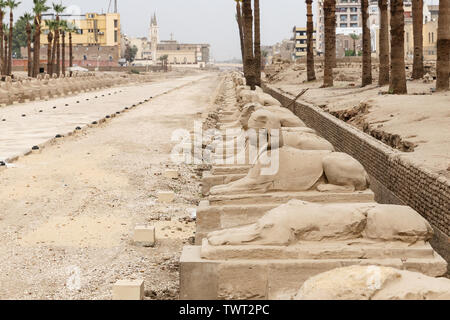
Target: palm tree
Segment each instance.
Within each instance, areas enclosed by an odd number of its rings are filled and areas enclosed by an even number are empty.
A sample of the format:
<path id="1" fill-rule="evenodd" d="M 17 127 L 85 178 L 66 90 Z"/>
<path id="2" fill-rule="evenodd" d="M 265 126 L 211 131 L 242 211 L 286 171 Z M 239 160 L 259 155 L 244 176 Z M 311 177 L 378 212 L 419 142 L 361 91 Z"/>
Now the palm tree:
<path id="1" fill-rule="evenodd" d="M 35 32 L 34 37 L 34 42 L 33 73 L 33 77 L 35 77 L 39 74 L 40 64 L 40 42 L 42 13 L 50 9 L 46 4 L 47 0 L 33 0 L 34 5 L 33 10 L 35 16 L 34 19 Z"/>
<path id="2" fill-rule="evenodd" d="M 391 16 L 390 20 L 391 32 L 391 47 L 396 49 L 391 51 L 391 71 L 389 92 L 395 94 L 407 94 L 405 63 L 404 38 L 404 15 L 403 0 L 390 0 L 390 10 Z"/>
<path id="3" fill-rule="evenodd" d="M 64 12 L 66 8 L 60 3 L 61 4 L 52 3 L 53 9 L 56 14 L 56 27 L 55 33 L 54 50 L 56 49 L 56 56 L 57 54 L 56 61 L 56 72 L 58 76 L 60 75 L 61 67 L 60 60 L 61 56 L 60 47 L 60 26 L 61 28 L 60 21 L 60 14 Z"/>
<path id="4" fill-rule="evenodd" d="M 378 4 L 380 15 L 379 45 L 379 78 L 378 82 L 379 86 L 383 86 L 389 84 L 390 75 L 389 74 L 389 37 L 388 4 L 388 0 L 378 0 Z"/>
<path id="5" fill-rule="evenodd" d="M 251 90 L 256 90 L 256 82 L 255 73 L 254 66 L 255 68 L 254 62 L 253 39 L 253 12 L 251 4 L 251 0 L 243 0 L 243 8 L 244 30 L 245 57 L 245 64 L 248 69 L 248 74 L 246 79 L 247 85 L 251 87 Z"/>
<path id="6" fill-rule="evenodd" d="M 336 49 L 336 36 L 335 32 L 336 18 L 335 12 L 336 4 L 336 0 L 324 0 L 324 5 L 325 29 L 325 53 L 324 74 L 324 78 L 323 87 L 333 87 L 333 69 L 335 65 Z"/>
<path id="7" fill-rule="evenodd" d="M 53 76 L 53 74 L 57 73 L 56 56 L 57 52 L 57 48 L 58 44 L 56 36 L 58 32 L 59 28 L 59 22 L 55 20 L 53 20 L 51 25 L 53 33 L 53 48 L 51 52 L 51 76 Z"/>
<path id="8" fill-rule="evenodd" d="M 350 34 L 351 39 L 352 37 L 353 43 L 353 52 L 352 56 L 357 56 L 356 45 L 356 41 L 359 40 L 359 35 L 355 34 Z"/>
<path id="9" fill-rule="evenodd" d="M 12 75 L 12 47 L 13 29 L 14 23 L 13 14 L 13 10 L 19 6 L 21 2 L 20 2 L 13 0 L 7 0 L 6 4 L 8 8 L 9 6 L 10 12 L 10 25 L 9 38 L 9 42 L 8 61 L 7 75 Z"/>
<path id="10" fill-rule="evenodd" d="M 4 10 L 6 7 L 6 3 L 4 0 L 0 0 L 0 71 L 3 76 L 3 72 L 5 61 L 3 60 L 7 57 L 4 54 L 3 47 L 4 49 L 3 40 L 4 30 L 3 25 L 3 21 L 5 12 Z"/>
<path id="11" fill-rule="evenodd" d="M 76 32 L 77 30 L 74 26 L 70 24 L 69 26 L 69 23 L 67 27 L 67 31 L 69 34 L 69 67 L 72 68 L 73 66 L 73 46 L 72 37 L 72 33 Z M 70 76 L 72 76 L 72 72 L 70 69 Z"/>
<path id="12" fill-rule="evenodd" d="M 245 50 L 244 42 L 244 38 L 243 27 L 241 5 L 242 0 L 235 0 L 236 2 L 236 18 L 238 26 L 240 39 L 241 49 L 242 61 L 244 65 L 245 59 L 245 55 L 244 48 Z"/>
<path id="13" fill-rule="evenodd" d="M 362 62 L 362 87 L 372 84 L 372 78 L 371 57 L 371 39 L 370 30 L 368 25 L 368 21 L 369 13 L 368 14 L 369 0 L 361 0 L 362 22 L 363 51 Z"/>
<path id="14" fill-rule="evenodd" d="M 165 54 L 161 56 L 160 56 L 159 60 L 163 63 L 162 64 L 164 72 L 167 72 L 168 70 L 168 56 L 169 55 Z"/>
<path id="15" fill-rule="evenodd" d="M 51 20 L 45 20 L 45 22 L 48 28 L 48 33 L 47 37 L 48 41 L 47 50 L 47 74 L 52 75 L 53 73 L 53 66 L 52 51 L 53 33 L 55 26 L 55 21 Z"/>
<path id="16" fill-rule="evenodd" d="M 62 73 L 65 77 L 66 68 L 65 63 L 65 41 L 66 31 L 68 30 L 68 26 L 67 21 L 64 20 L 60 22 L 61 34 L 62 43 L 61 44 L 61 57 Z"/>
<path id="17" fill-rule="evenodd" d="M 445 91 L 449 90 L 450 62 L 450 0 L 440 0 L 439 3 L 438 31 L 437 42 L 437 61 L 436 66 L 437 74 L 436 91 Z"/>
<path id="18" fill-rule="evenodd" d="M 7 74 L 8 62 L 7 64 L 8 48 L 8 41 L 9 37 L 8 35 L 9 31 L 8 24 L 3 24 L 3 38 L 1 42 L 4 42 L 4 52 L 3 54 L 4 58 L 4 62 L 2 70 L 2 74 L 5 75 Z"/>
<path id="19" fill-rule="evenodd" d="M 255 63 L 254 67 L 255 71 L 255 84 L 261 87 L 262 82 L 261 77 L 261 44 L 260 21 L 260 1 L 258 0 L 254 0 L 254 55 L 254 59 Z"/>
<path id="20" fill-rule="evenodd" d="M 423 59 L 423 0 L 412 0 L 412 7 L 413 29 L 414 55 L 413 60 L 413 66 L 412 79 L 418 79 L 422 78 L 424 74 Z"/>
<path id="21" fill-rule="evenodd" d="M 32 31 L 31 22 L 33 20 L 33 16 L 29 13 L 25 13 L 22 17 L 23 20 L 26 21 L 27 44 L 27 53 L 28 59 L 27 64 L 28 76 L 31 77 L 32 75 L 32 66 L 31 47 L 31 35 Z"/>
<path id="22" fill-rule="evenodd" d="M 315 73 L 314 50 L 314 41 L 313 36 L 314 30 L 313 21 L 312 4 L 313 0 L 306 0 L 307 12 L 307 31 L 306 29 L 307 37 L 307 81 L 312 81 L 316 79 Z"/>

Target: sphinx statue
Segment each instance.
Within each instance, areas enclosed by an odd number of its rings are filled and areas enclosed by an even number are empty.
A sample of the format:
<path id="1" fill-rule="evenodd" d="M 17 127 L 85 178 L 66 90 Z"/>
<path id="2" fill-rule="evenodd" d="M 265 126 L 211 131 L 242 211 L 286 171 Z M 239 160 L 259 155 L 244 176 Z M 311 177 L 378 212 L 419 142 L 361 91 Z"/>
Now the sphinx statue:
<path id="1" fill-rule="evenodd" d="M 425 275 L 421 273 L 381 266 L 359 266 L 355 265 L 331 270 L 312 277 L 305 281 L 299 291 L 292 299 L 297 300 L 450 300 L 450 279 L 444 278 L 436 278 Z"/>
<path id="2" fill-rule="evenodd" d="M 239 92 L 238 93 L 238 102 L 240 102 L 244 104 L 252 102 L 257 102 L 264 106 L 281 106 L 281 103 L 277 100 L 268 94 L 264 93 L 261 89 L 259 90 L 254 90 L 244 89 Z"/>
<path id="3" fill-rule="evenodd" d="M 301 150 L 288 146 L 283 146 L 275 151 L 271 150 L 264 151 L 260 154 L 256 163 L 249 171 L 246 177 L 228 184 L 216 186 L 212 187 L 210 191 L 211 195 L 224 194 L 232 194 L 246 192 L 261 193 L 275 191 L 305 191 L 315 189 L 322 192 L 329 191 L 340 191 L 353 192 L 356 190 L 366 190 L 369 185 L 369 178 L 364 168 L 360 163 L 350 156 L 344 153 L 333 152 L 325 150 Z M 262 163 L 261 159 L 270 159 L 271 165 L 277 160 L 277 170 L 267 170 L 267 165 Z M 278 155 L 273 157 L 277 150 Z"/>
<path id="4" fill-rule="evenodd" d="M 10 96 L 5 84 L 1 83 L 0 84 L 0 105 L 9 105 L 11 102 Z"/>
<path id="5" fill-rule="evenodd" d="M 6 91 L 8 91 L 9 98 L 11 102 L 12 103 L 21 101 L 21 99 L 23 99 L 22 91 L 14 84 L 13 85 L 12 78 L 9 76 L 7 76 L 5 82 L 5 87 Z"/>
<path id="6" fill-rule="evenodd" d="M 315 203 L 298 200 L 292 200 L 268 211 L 255 222 L 246 225 L 209 232 L 198 247 L 186 246 L 181 257 L 180 275 L 181 279 L 180 296 L 186 299 L 278 299 L 290 297 L 309 299 L 332 298 L 341 294 L 357 298 L 363 291 L 356 286 L 354 296 L 347 289 L 353 290 L 351 278 L 343 274 L 342 279 L 349 279 L 348 285 L 338 280 L 334 286 L 321 281 L 312 281 L 311 287 L 301 288 L 305 281 L 319 274 L 344 266 L 377 265 L 418 272 L 431 277 L 443 276 L 447 271 L 447 262 L 434 251 L 429 242 L 433 235 L 433 229 L 425 219 L 410 207 L 372 203 Z M 339 272 L 335 278 L 341 279 Z"/>
<path id="7" fill-rule="evenodd" d="M 364 241 L 372 242 L 387 241 L 402 242 L 410 245 L 429 241 L 433 235 L 433 229 L 426 220 L 410 207 L 394 205 L 384 205 L 373 203 L 357 203 L 329 204 L 311 203 L 299 200 L 292 200 L 268 212 L 255 223 L 247 226 L 211 232 L 207 238 L 209 244 L 213 246 L 230 245 L 258 245 L 289 246 L 298 244 L 303 241 Z"/>

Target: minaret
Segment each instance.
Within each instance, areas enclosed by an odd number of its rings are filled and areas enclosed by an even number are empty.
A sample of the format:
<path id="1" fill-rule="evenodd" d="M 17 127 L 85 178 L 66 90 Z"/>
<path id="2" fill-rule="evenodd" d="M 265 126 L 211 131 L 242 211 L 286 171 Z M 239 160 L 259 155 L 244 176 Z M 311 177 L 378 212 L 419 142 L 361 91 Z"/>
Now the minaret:
<path id="1" fill-rule="evenodd" d="M 150 31 L 151 50 L 152 54 L 152 60 L 154 64 L 156 64 L 157 56 L 157 46 L 159 42 L 159 28 L 157 24 L 157 22 L 156 13 L 155 12 L 151 20 Z"/>

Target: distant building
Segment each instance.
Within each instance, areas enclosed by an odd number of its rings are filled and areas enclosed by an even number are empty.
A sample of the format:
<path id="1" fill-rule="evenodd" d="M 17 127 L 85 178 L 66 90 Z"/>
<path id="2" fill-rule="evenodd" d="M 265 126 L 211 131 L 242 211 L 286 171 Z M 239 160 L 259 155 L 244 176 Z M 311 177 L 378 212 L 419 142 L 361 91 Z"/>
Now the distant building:
<path id="1" fill-rule="evenodd" d="M 294 26 L 293 30 L 294 36 L 293 34 L 293 38 L 295 42 L 294 57 L 295 59 L 303 57 L 306 57 L 307 53 L 307 31 L 306 27 L 298 27 Z M 316 52 L 316 31 L 314 28 L 313 39 L 313 47 L 314 55 Z"/>
<path id="2" fill-rule="evenodd" d="M 436 20 L 426 22 L 423 26 L 423 52 L 424 60 L 436 60 L 437 56 L 437 30 L 438 24 Z M 413 59 L 414 53 L 414 49 L 413 24 L 409 23 L 405 25 L 405 56 L 410 59 Z"/>
<path id="3" fill-rule="evenodd" d="M 336 34 L 348 35 L 353 34 L 359 35 L 362 33 L 361 22 L 361 0 L 336 0 Z M 317 39 L 316 46 L 317 55 L 323 55 L 325 51 L 325 22 L 323 6 L 325 0 L 317 0 L 316 27 L 317 30 L 316 35 Z"/>
<path id="4" fill-rule="evenodd" d="M 355 55 L 359 55 L 357 54 L 362 51 L 362 36 L 357 37 L 359 38 L 354 40 L 351 36 L 352 35 L 341 34 L 337 34 L 336 37 L 336 57 L 341 58 L 345 56 L 346 56 L 346 52 L 355 50 L 356 51 Z"/>
<path id="5" fill-rule="evenodd" d="M 169 65 L 190 65 L 203 66 L 210 62 L 210 44 L 184 44 L 172 39 L 170 40 L 160 40 L 159 31 L 159 27 L 157 21 L 156 14 L 154 14 L 151 19 L 148 38 L 128 38 L 124 41 L 125 45 L 136 46 L 138 50 L 135 59 L 134 64 L 158 64 L 161 57 L 167 55 Z"/>
<path id="6" fill-rule="evenodd" d="M 120 55 L 121 43 L 121 33 L 120 14 L 116 13 L 99 14 L 95 13 L 88 13 L 83 16 L 61 17 L 61 19 L 67 20 L 69 24 L 73 25 L 77 28 L 76 32 L 72 34 L 72 40 L 75 53 L 79 52 L 81 58 L 87 60 L 87 56 L 92 54 L 95 49 L 90 49 L 85 47 L 97 47 L 97 54 L 94 59 L 104 61 L 109 61 L 112 56 L 116 63 Z M 42 34 L 40 39 L 43 46 L 47 46 L 48 42 L 48 36 L 49 30 L 44 20 L 55 19 L 55 16 L 50 17 L 46 16 L 41 25 Z M 81 46 L 85 48 L 86 54 L 82 54 L 84 49 L 80 49 Z M 109 53 L 106 55 L 102 55 L 103 50 Z M 68 46 L 69 40 L 67 35 L 66 40 Z M 111 51 L 116 51 L 112 55 Z"/>

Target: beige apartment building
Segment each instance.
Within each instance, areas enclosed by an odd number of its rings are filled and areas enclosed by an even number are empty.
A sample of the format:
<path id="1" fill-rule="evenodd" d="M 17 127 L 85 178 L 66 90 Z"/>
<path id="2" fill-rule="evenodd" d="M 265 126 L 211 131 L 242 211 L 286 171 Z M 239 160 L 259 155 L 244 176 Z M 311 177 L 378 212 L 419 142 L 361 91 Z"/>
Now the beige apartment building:
<path id="1" fill-rule="evenodd" d="M 79 16 L 64 18 L 70 24 L 77 28 L 77 32 L 72 35 L 73 47 L 87 47 L 91 46 L 100 47 L 114 47 L 117 52 L 118 57 L 120 54 L 121 29 L 120 18 L 120 13 L 114 13 L 100 14 L 94 13 L 88 13 L 83 16 Z M 43 19 L 42 25 L 41 44 L 45 47 L 48 43 L 48 27 Z M 46 17 L 46 19 L 53 19 L 56 17 Z M 68 36 L 66 40 L 68 43 Z"/>
<path id="2" fill-rule="evenodd" d="M 298 27 L 294 26 L 293 31 L 294 34 L 293 37 L 295 44 L 294 53 L 294 57 L 295 59 L 303 57 L 306 57 L 307 53 L 307 31 L 306 27 Z M 314 53 L 316 53 L 316 31 L 314 28 L 313 39 L 314 49 Z"/>

